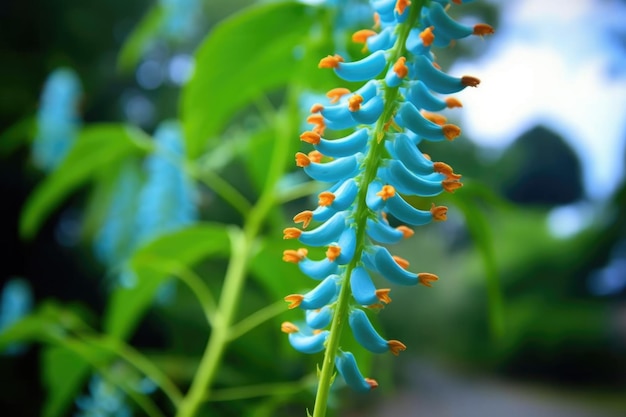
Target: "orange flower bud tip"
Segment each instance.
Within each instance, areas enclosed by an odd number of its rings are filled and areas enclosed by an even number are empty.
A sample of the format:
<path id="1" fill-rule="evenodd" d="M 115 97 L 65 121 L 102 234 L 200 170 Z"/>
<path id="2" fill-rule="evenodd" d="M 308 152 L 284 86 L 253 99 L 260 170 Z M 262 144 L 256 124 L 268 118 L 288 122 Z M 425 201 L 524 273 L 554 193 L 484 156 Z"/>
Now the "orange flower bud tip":
<path id="1" fill-rule="evenodd" d="M 303 153 L 299 152 L 295 154 L 296 165 L 299 167 L 305 167 L 309 165 L 310 165 L 311 161 L 307 155 Z"/>
<path id="2" fill-rule="evenodd" d="M 339 246 L 331 245 L 333 246 L 329 246 L 326 252 L 326 256 L 331 262 L 335 261 L 337 257 L 341 254 L 341 249 Z"/>
<path id="3" fill-rule="evenodd" d="M 281 324 L 281 331 L 288 334 L 293 333 L 299 332 L 299 328 L 294 324 L 286 321 Z"/>
<path id="4" fill-rule="evenodd" d="M 396 261 L 396 263 L 404 269 L 406 269 L 409 267 L 410 263 L 405 259 L 401 257 L 395 255 L 391 257 Z"/>
<path id="5" fill-rule="evenodd" d="M 368 38 L 377 34 L 375 31 L 367 29 L 362 29 L 364 30 L 359 30 L 352 34 L 352 41 L 358 43 L 365 43 L 367 39 Z"/>
<path id="6" fill-rule="evenodd" d="M 305 131 L 300 135 L 300 139 L 305 142 L 315 145 L 320 143 L 321 137 L 320 135 L 312 131 Z"/>
<path id="7" fill-rule="evenodd" d="M 339 101 L 341 97 L 345 95 L 350 93 L 350 90 L 346 88 L 336 88 L 329 90 L 325 95 L 329 98 L 331 103 L 335 103 Z"/>
<path id="8" fill-rule="evenodd" d="M 461 79 L 462 86 L 463 85 L 467 87 L 476 87 L 480 84 L 480 80 L 478 78 L 471 76 L 463 76 Z"/>
<path id="9" fill-rule="evenodd" d="M 371 389 L 376 389 L 379 385 L 377 381 L 373 379 L 369 378 L 365 378 L 365 382 L 369 385 Z"/>
<path id="10" fill-rule="evenodd" d="M 353 112 L 360 110 L 361 105 L 363 102 L 363 98 L 361 95 L 355 94 L 348 99 L 348 106 L 350 111 Z"/>
<path id="11" fill-rule="evenodd" d="M 447 218 L 447 212 L 448 208 L 445 206 L 437 206 L 433 203 L 431 208 L 430 211 L 434 221 L 445 221 Z"/>
<path id="12" fill-rule="evenodd" d="M 445 101 L 448 108 L 457 108 L 463 107 L 461 102 L 457 99 L 453 97 L 450 97 L 445 100 Z"/>
<path id="13" fill-rule="evenodd" d="M 461 131 L 461 130 L 458 126 L 451 124 L 444 124 L 442 127 L 443 133 L 446 139 L 450 141 L 454 140 L 454 139 L 460 135 Z"/>
<path id="14" fill-rule="evenodd" d="M 406 345 L 405 345 L 401 342 L 397 340 L 390 340 L 386 342 L 389 348 L 389 349 L 393 355 L 398 356 L 401 351 L 405 351 L 406 349 Z"/>
<path id="15" fill-rule="evenodd" d="M 308 252 L 308 250 L 304 248 L 301 248 L 297 250 L 292 250 L 290 249 L 283 251 L 283 261 L 292 263 L 296 263 L 296 264 L 301 261 L 307 256 Z"/>
<path id="16" fill-rule="evenodd" d="M 390 185 L 384 185 L 381 190 L 376 195 L 380 196 L 383 200 L 386 200 L 395 196 L 396 191 L 394 187 Z"/>
<path id="17" fill-rule="evenodd" d="M 397 227 L 396 228 L 396 229 L 402 232 L 405 239 L 408 238 L 412 237 L 414 234 L 414 230 L 406 226 L 402 225 Z"/>
<path id="18" fill-rule="evenodd" d="M 366 307 L 373 310 L 379 310 L 384 308 L 386 306 L 382 303 L 375 303 L 377 304 L 373 304 L 366 306 Z"/>
<path id="19" fill-rule="evenodd" d="M 395 11 L 400 15 L 402 15 L 406 9 L 407 7 L 411 5 L 411 1 L 409 0 L 397 0 L 395 8 Z"/>
<path id="20" fill-rule="evenodd" d="M 440 65 L 437 63 L 436 62 L 432 62 L 432 64 L 436 69 L 440 70 L 442 69 Z"/>
<path id="21" fill-rule="evenodd" d="M 452 167 L 447 164 L 443 162 L 435 162 L 433 165 L 433 170 L 438 173 L 440 173 L 446 176 L 446 179 L 450 179 L 459 180 L 462 176 L 462 175 L 454 173 Z"/>
<path id="22" fill-rule="evenodd" d="M 431 281 L 432 282 L 436 281 L 440 278 L 436 275 L 431 273 L 419 273 L 418 276 L 419 283 L 423 285 L 428 287 L 432 287 Z"/>
<path id="23" fill-rule="evenodd" d="M 314 103 L 310 109 L 310 113 L 317 113 L 321 112 L 324 108 L 324 106 L 323 105 L 319 103 Z"/>
<path id="24" fill-rule="evenodd" d="M 299 238 L 302 232 L 301 230 L 293 227 L 290 227 L 283 230 L 283 239 L 290 239 Z"/>
<path id="25" fill-rule="evenodd" d="M 432 159 L 429 154 L 423 153 L 422 155 L 428 160 L 431 161 L 429 160 L 433 160 Z"/>
<path id="26" fill-rule="evenodd" d="M 333 193 L 328 191 L 325 191 L 319 194 L 319 198 L 318 205 L 321 206 L 325 206 L 323 207 L 329 206 L 332 204 L 336 197 Z"/>
<path id="27" fill-rule="evenodd" d="M 388 295 L 391 290 L 389 289 L 378 289 L 374 291 L 376 296 L 382 303 L 387 304 L 388 304 L 393 301 L 392 300 Z"/>
<path id="28" fill-rule="evenodd" d="M 317 125 L 311 130 L 314 132 L 319 134 L 320 136 L 324 134 L 325 128 L 326 126 L 322 124 L 323 125 Z"/>
<path id="29" fill-rule="evenodd" d="M 481 23 L 482 24 L 477 24 L 474 26 L 473 33 L 474 35 L 478 36 L 493 35 L 495 31 L 493 27 L 487 24 Z"/>
<path id="30" fill-rule="evenodd" d="M 334 54 L 336 55 L 329 55 L 326 57 L 321 59 L 318 65 L 318 68 L 337 68 L 341 62 L 344 62 L 344 60 L 340 55 Z"/>
<path id="31" fill-rule="evenodd" d="M 463 184 L 457 180 L 451 180 L 445 179 L 447 180 L 442 181 L 442 185 L 445 191 L 449 192 L 453 192 L 463 186 Z"/>
<path id="32" fill-rule="evenodd" d="M 309 115 L 306 120 L 307 122 L 308 123 L 318 125 L 324 125 L 324 117 L 320 114 L 311 114 L 313 115 Z"/>
<path id="33" fill-rule="evenodd" d="M 408 68 L 406 65 L 406 57 L 402 56 L 396 61 L 396 62 L 393 67 L 393 69 L 396 74 L 399 78 L 405 78 L 408 74 Z"/>
<path id="34" fill-rule="evenodd" d="M 321 160 L 323 156 L 321 152 L 315 150 L 308 153 L 308 157 L 311 162 L 317 163 L 321 162 Z"/>
<path id="35" fill-rule="evenodd" d="M 434 26 L 430 26 L 423 30 L 419 35 L 422 41 L 423 45 L 427 47 L 431 46 L 434 41 L 435 37 L 433 33 Z"/>
<path id="36" fill-rule="evenodd" d="M 302 228 L 307 228 L 311 221 L 313 217 L 313 212 L 309 210 L 306 210 L 299 213 L 295 216 L 293 217 L 293 221 L 296 223 L 302 223 Z"/>
<path id="37" fill-rule="evenodd" d="M 374 12 L 373 15 L 374 26 L 372 27 L 375 29 L 380 28 L 380 15 L 376 12 Z"/>
<path id="38" fill-rule="evenodd" d="M 288 307 L 289 309 L 293 309 L 299 306 L 303 300 L 304 296 L 300 294 L 292 294 L 285 297 L 283 298 L 286 302 L 290 303 Z"/>
<path id="39" fill-rule="evenodd" d="M 422 116 L 428 120 L 438 125 L 443 125 L 447 122 L 447 118 L 445 116 L 425 111 L 421 111 Z"/>

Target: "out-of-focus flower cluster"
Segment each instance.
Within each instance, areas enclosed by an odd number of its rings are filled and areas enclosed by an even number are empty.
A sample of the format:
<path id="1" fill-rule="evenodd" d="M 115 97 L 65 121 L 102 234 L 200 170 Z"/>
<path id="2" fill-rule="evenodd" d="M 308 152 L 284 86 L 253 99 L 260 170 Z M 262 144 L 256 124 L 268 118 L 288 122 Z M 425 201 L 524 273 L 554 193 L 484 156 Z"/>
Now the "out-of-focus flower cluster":
<path id="1" fill-rule="evenodd" d="M 434 197 L 444 191 L 452 192 L 461 187 L 460 176 L 446 163 L 433 161 L 417 148 L 421 141 L 453 141 L 460 133 L 460 127 L 448 123 L 444 116 L 433 113 L 448 108 L 462 107 L 460 101 L 453 97 L 443 98 L 439 94 L 451 94 L 479 84 L 479 79 L 469 76 L 455 77 L 442 72 L 430 48 L 447 46 L 458 39 L 473 35 L 481 36 L 493 33 L 493 28 L 484 24 L 466 26 L 455 21 L 447 13 L 448 1 L 429 2 L 400 0 L 378 0 L 370 2 L 374 12 L 375 30 L 366 29 L 355 32 L 352 40 L 362 43 L 369 54 L 356 62 L 345 62 L 341 55 L 330 55 L 320 61 L 319 68 L 331 68 L 344 81 L 366 83 L 355 91 L 340 87 L 328 91 L 329 104 L 313 104 L 307 122 L 315 127 L 299 136 L 302 141 L 312 145 L 314 151 L 296 154 L 296 162 L 312 179 L 332 184 L 329 189 L 319 194 L 318 208 L 297 213 L 294 219 L 303 229 L 291 227 L 284 230 L 284 239 L 296 239 L 308 246 L 327 248 L 325 259 L 310 259 L 306 248 L 284 251 L 283 260 L 299 265 L 300 271 L 320 283 L 307 294 L 294 294 L 284 297 L 291 307 L 305 310 L 305 323 L 284 322 L 282 328 L 294 348 L 305 353 L 316 353 L 325 349 L 333 332 L 347 319 L 355 339 L 364 347 L 375 353 L 391 352 L 396 355 L 407 347 L 397 340 L 387 340 L 378 334 L 368 317 L 367 310 L 379 310 L 391 302 L 390 288 L 376 288 L 371 274 L 379 274 L 391 284 L 409 286 L 420 283 L 428 287 L 439 278 L 434 274 L 409 272 L 409 261 L 392 255 L 384 245 L 394 244 L 413 235 L 413 227 L 446 219 L 447 207 L 433 205 L 428 209 L 418 209 L 409 204 L 404 196 Z M 358 391 L 367 391 L 377 386 L 376 380 L 362 377 L 352 353 L 338 350 L 335 359 L 336 367 L 348 385 Z M 405 224 L 394 228 L 388 220 L 388 215 Z M 306 230 L 312 222 L 319 225 L 314 229 Z"/>

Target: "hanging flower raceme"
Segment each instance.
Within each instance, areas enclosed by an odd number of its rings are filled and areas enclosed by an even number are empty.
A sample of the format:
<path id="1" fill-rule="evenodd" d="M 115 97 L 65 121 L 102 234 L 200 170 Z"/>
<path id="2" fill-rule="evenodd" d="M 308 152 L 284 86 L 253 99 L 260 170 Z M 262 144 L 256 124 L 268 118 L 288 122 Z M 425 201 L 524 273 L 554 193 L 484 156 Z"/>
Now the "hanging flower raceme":
<path id="1" fill-rule="evenodd" d="M 317 208 L 299 213 L 293 218 L 302 228 L 290 227 L 284 230 L 284 239 L 297 239 L 304 245 L 327 248 L 324 259 L 310 259 L 305 248 L 284 251 L 283 260 L 297 264 L 301 271 L 320 283 L 306 294 L 292 294 L 285 297 L 290 307 L 306 310 L 306 322 L 301 325 L 285 322 L 282 327 L 295 349 L 307 353 L 326 352 L 321 378 L 332 375 L 334 365 L 347 384 L 359 391 L 367 391 L 377 386 L 376 381 L 362 377 L 352 353 L 339 350 L 339 339 L 343 324 L 347 322 L 356 341 L 371 352 L 398 354 L 407 347 L 398 340 L 387 340 L 378 333 L 368 318 L 367 310 L 378 311 L 391 302 L 390 288 L 377 288 L 372 279 L 373 273 L 382 276 L 392 285 L 411 286 L 419 284 L 429 287 L 439 278 L 431 272 L 412 272 L 408 261 L 393 255 L 383 244 L 395 244 L 414 235 L 412 227 L 446 219 L 447 208 L 433 204 L 428 208 L 415 208 L 407 201 L 406 196 L 434 197 L 443 192 L 453 192 L 462 186 L 459 175 L 446 163 L 433 161 L 417 148 L 421 141 L 448 142 L 460 135 L 461 129 L 434 112 L 462 106 L 458 99 L 439 95 L 459 92 L 467 87 L 476 87 L 480 80 L 471 76 L 456 77 L 442 72 L 430 48 L 446 46 L 459 39 L 472 35 L 482 36 L 493 33 L 493 28 L 484 24 L 466 26 L 455 21 L 446 12 L 451 3 L 462 4 L 462 0 L 444 1 L 372 0 L 376 30 L 365 29 L 355 32 L 353 40 L 361 43 L 370 54 L 355 62 L 348 62 L 340 55 L 329 55 L 319 61 L 319 68 L 333 70 L 342 80 L 365 83 L 353 92 L 341 86 L 328 92 L 329 104 L 314 104 L 307 120 L 314 128 L 301 134 L 300 139 L 313 148 L 309 153 L 296 153 L 296 164 L 315 180 L 330 183 L 329 188 L 320 194 Z M 353 130 L 340 139 L 330 139 L 329 131 Z M 406 225 L 394 227 L 387 219 L 389 215 Z"/>

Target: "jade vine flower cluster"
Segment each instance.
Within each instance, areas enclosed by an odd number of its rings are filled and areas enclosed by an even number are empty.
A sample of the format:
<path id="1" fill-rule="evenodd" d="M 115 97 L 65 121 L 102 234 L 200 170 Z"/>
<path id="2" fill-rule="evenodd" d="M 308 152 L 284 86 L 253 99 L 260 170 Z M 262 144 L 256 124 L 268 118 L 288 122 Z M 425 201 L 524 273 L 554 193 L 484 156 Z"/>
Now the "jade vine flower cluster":
<path id="1" fill-rule="evenodd" d="M 304 245 L 327 248 L 325 259 L 309 259 L 307 249 L 285 250 L 283 261 L 295 263 L 304 274 L 320 283 L 307 294 L 293 294 L 285 297 L 290 307 L 306 310 L 304 324 L 283 323 L 282 328 L 295 350 L 311 354 L 326 350 L 325 362 L 333 363 L 348 385 L 358 391 L 368 391 L 377 386 L 376 380 L 362 377 L 353 355 L 338 348 L 342 324 L 347 321 L 354 337 L 362 346 L 374 353 L 390 352 L 395 355 L 407 348 L 402 342 L 381 337 L 369 320 L 366 310 L 379 310 L 391 302 L 390 289 L 375 287 L 371 274 L 378 274 L 394 285 L 409 286 L 419 283 L 429 287 L 439 277 L 429 272 L 414 273 L 408 270 L 409 262 L 392 254 L 385 246 L 413 236 L 412 227 L 446 219 L 447 207 L 433 205 L 428 209 L 417 209 L 407 202 L 405 196 L 433 197 L 445 191 L 452 192 L 461 187 L 460 176 L 446 163 L 433 161 L 417 148 L 421 141 L 453 141 L 460 133 L 460 127 L 447 123 L 444 116 L 433 113 L 448 108 L 462 107 L 458 99 L 439 96 L 479 85 L 479 79 L 469 76 L 457 77 L 445 74 L 436 63 L 432 48 L 445 46 L 470 35 L 483 36 L 494 32 L 487 24 L 466 26 L 455 21 L 446 12 L 450 2 L 442 1 L 375 0 L 370 2 L 374 12 L 375 30 L 366 29 L 354 32 L 353 41 L 363 43 L 368 55 L 356 62 L 345 62 L 341 55 L 329 55 L 320 61 L 319 68 L 333 70 L 342 80 L 365 83 L 354 92 L 342 87 L 328 91 L 330 104 L 314 104 L 307 120 L 314 128 L 301 134 L 300 139 L 313 147 L 311 153 L 296 153 L 296 162 L 312 179 L 333 184 L 320 195 L 317 209 L 300 212 L 293 218 L 302 228 L 290 227 L 284 230 L 284 239 L 297 239 Z M 406 225 L 391 227 L 387 216 L 391 216 Z"/>

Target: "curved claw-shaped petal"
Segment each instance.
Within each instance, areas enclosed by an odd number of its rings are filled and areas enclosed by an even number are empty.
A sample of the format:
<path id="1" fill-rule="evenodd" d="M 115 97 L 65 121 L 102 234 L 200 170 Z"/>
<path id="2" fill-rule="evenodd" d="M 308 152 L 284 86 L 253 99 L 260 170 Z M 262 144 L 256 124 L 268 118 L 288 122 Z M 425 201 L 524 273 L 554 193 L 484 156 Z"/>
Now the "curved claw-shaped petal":
<path id="1" fill-rule="evenodd" d="M 359 123 L 364 124 L 371 124 L 377 121 L 381 114 L 384 108 L 384 101 L 381 96 L 376 96 L 371 99 L 361 106 L 359 110 L 351 113 L 352 118 Z"/>
<path id="2" fill-rule="evenodd" d="M 332 274 L 336 274 L 338 270 L 338 263 L 333 262 L 326 258 L 318 261 L 314 261 L 306 258 L 298 263 L 300 270 L 306 275 L 313 279 L 317 280 L 321 280 L 327 277 Z"/>
<path id="3" fill-rule="evenodd" d="M 404 134 L 397 134 L 393 142 L 394 152 L 397 158 L 401 160 L 408 169 L 417 174 L 429 174 L 433 172 L 433 162 L 424 156 L 408 136 Z"/>
<path id="4" fill-rule="evenodd" d="M 340 249 L 340 254 L 335 260 L 336 263 L 340 265 L 344 265 L 348 263 L 353 257 L 355 252 L 356 246 L 356 237 L 355 228 L 349 227 L 344 230 L 337 243 L 337 245 Z"/>
<path id="5" fill-rule="evenodd" d="M 352 295 L 358 304 L 366 306 L 377 304 L 381 301 L 376 292 L 376 288 L 369 274 L 365 268 L 361 267 L 357 267 L 352 270 L 350 277 L 350 282 Z"/>
<path id="6" fill-rule="evenodd" d="M 359 370 L 355 359 L 352 353 L 348 352 L 338 351 L 335 361 L 335 364 L 339 373 L 343 378 L 348 386 L 358 392 L 368 392 L 377 387 L 378 383 L 372 379 L 364 378 Z"/>
<path id="7" fill-rule="evenodd" d="M 400 195 L 396 194 L 395 196 L 388 199 L 385 206 L 389 213 L 402 222 L 414 226 L 421 226 L 430 223 L 433 219 L 432 211 L 428 211 L 417 209 L 412 206 L 403 199 Z M 380 243 L 386 243 L 385 241 Z"/>
<path id="8" fill-rule="evenodd" d="M 417 196 L 430 197 L 440 194 L 444 189 L 441 181 L 435 181 L 427 180 L 418 175 L 413 174 L 405 167 L 403 163 L 397 160 L 391 160 L 385 168 L 379 170 L 379 174 L 382 179 L 388 183 L 393 185 L 398 191 L 404 194 L 419 195 Z"/>
<path id="9" fill-rule="evenodd" d="M 386 66 L 387 62 L 385 51 L 380 50 L 372 53 L 366 57 L 358 61 L 352 62 L 340 62 L 334 70 L 339 77 L 347 81 L 364 81 L 372 79 L 381 73 Z"/>
<path id="10" fill-rule="evenodd" d="M 301 231 L 295 228 L 289 228 L 285 229 L 285 238 L 296 237 L 303 243 L 312 246 L 326 246 L 338 239 L 342 232 L 346 227 L 346 213 L 340 212 L 335 214 L 327 221 L 315 229 L 308 231 Z"/>
<path id="11" fill-rule="evenodd" d="M 304 171 L 312 178 L 318 181 L 325 182 L 335 182 L 354 176 L 358 170 L 359 164 L 362 157 L 362 153 L 356 153 L 356 154 L 336 159 L 332 161 L 324 163 L 318 163 L 312 162 L 308 165 L 304 167 Z"/>
<path id="12" fill-rule="evenodd" d="M 319 309 L 331 302 L 337 294 L 339 277 L 338 275 L 331 275 L 326 278 L 312 290 L 303 295 L 299 294 L 292 294 L 285 297 L 285 301 L 290 302 L 289 309 L 299 307 L 306 310 L 313 309 Z"/>
<path id="13" fill-rule="evenodd" d="M 308 354 L 312 354 L 320 352 L 324 350 L 326 341 L 330 332 L 326 330 L 312 335 L 305 335 L 299 332 L 289 333 L 288 337 L 290 343 L 294 349 L 302 353 Z"/>
<path id="14" fill-rule="evenodd" d="M 329 325 L 332 319 L 333 315 L 333 311 L 330 306 L 325 306 L 318 310 L 307 310 L 305 313 L 305 318 L 307 325 L 313 329 L 322 329 Z"/>
<path id="15" fill-rule="evenodd" d="M 410 88 L 407 89 L 405 98 L 418 108 L 430 111 L 439 111 L 444 109 L 449 106 L 446 101 L 432 94 L 423 82 L 418 80 L 418 81 L 412 84 Z"/>
<path id="16" fill-rule="evenodd" d="M 367 253 L 363 256 L 367 256 L 370 258 L 369 263 L 373 265 L 376 271 L 389 281 L 396 284 L 408 286 L 409 285 L 416 285 L 418 282 L 418 278 L 417 274 L 412 273 L 402 268 L 394 259 L 387 249 L 383 247 L 375 245 L 373 248 L 373 253 Z"/>
<path id="17" fill-rule="evenodd" d="M 430 121 L 423 116 L 411 102 L 405 102 L 400 108 L 399 112 L 403 125 L 418 135 L 428 140 L 433 141 L 452 140 L 460 134 L 460 130 L 457 126 L 449 124 L 439 125 Z"/>
<path id="18" fill-rule="evenodd" d="M 369 138 L 369 130 L 366 128 L 362 128 L 341 139 L 330 140 L 321 138 L 318 144 L 314 145 L 316 149 L 324 155 L 336 158 L 349 156 L 364 151 L 367 145 Z"/>
<path id="19" fill-rule="evenodd" d="M 370 238 L 378 242 L 386 244 L 394 244 L 400 242 L 405 236 L 404 231 L 391 227 L 387 222 L 380 220 L 376 220 L 369 218 L 367 220 L 367 228 L 366 232 Z"/>
<path id="20" fill-rule="evenodd" d="M 349 324 L 352 330 L 354 336 L 358 343 L 368 350 L 374 353 L 383 353 L 390 351 L 397 356 L 399 352 L 406 349 L 406 346 L 397 340 L 392 340 L 388 341 L 381 337 L 375 329 L 364 311 L 359 309 L 355 309 L 350 312 L 349 319 Z"/>
<path id="21" fill-rule="evenodd" d="M 417 55 L 415 59 L 414 65 L 416 77 L 424 82 L 430 89 L 439 93 L 446 94 L 454 93 L 462 90 L 468 86 L 476 87 L 480 82 L 477 78 L 466 76 L 460 78 L 454 77 L 443 72 L 434 67 L 431 61 L 423 55 Z"/>

